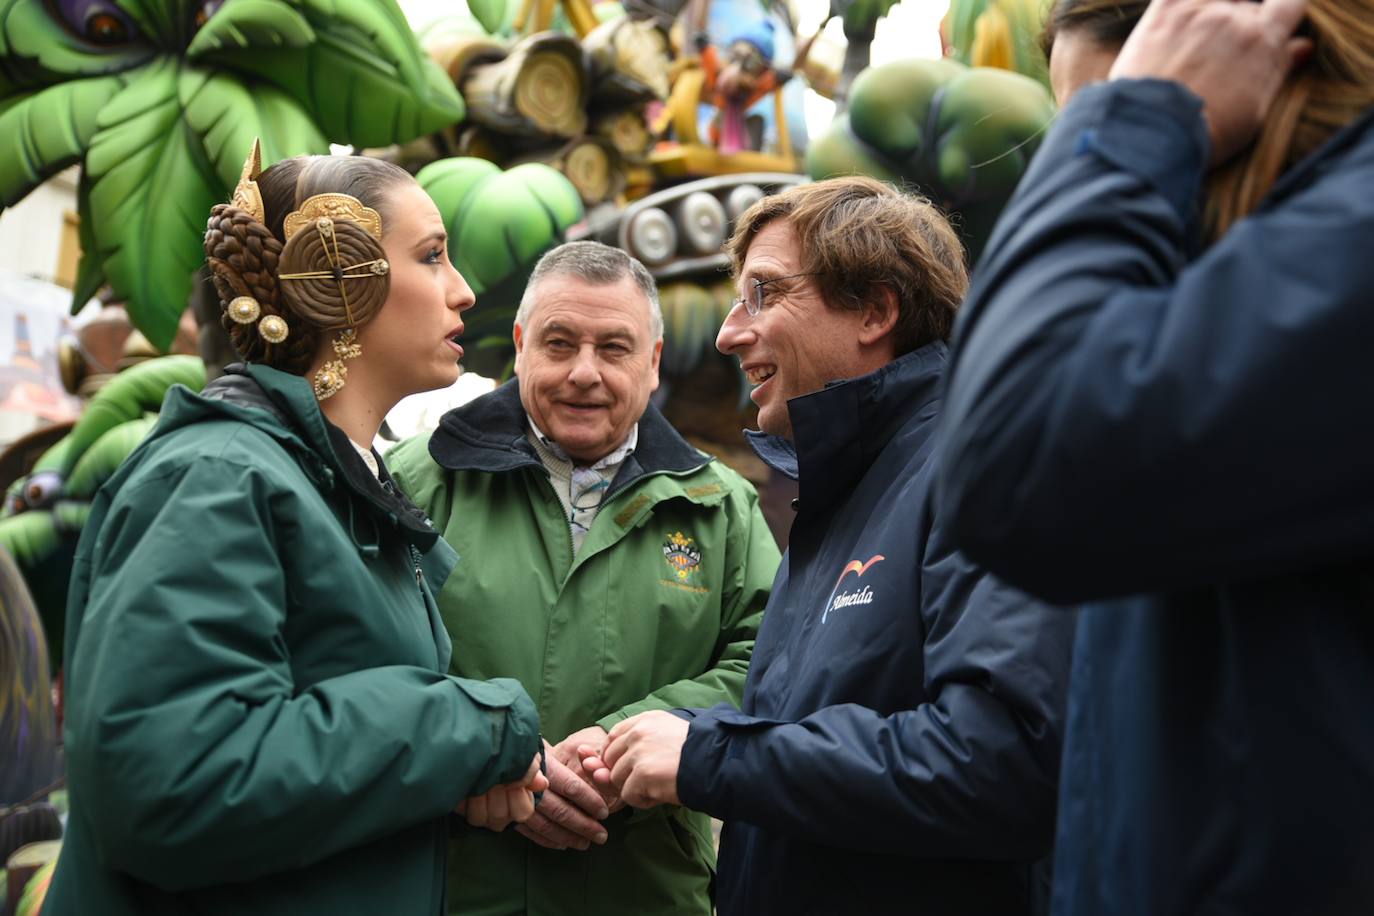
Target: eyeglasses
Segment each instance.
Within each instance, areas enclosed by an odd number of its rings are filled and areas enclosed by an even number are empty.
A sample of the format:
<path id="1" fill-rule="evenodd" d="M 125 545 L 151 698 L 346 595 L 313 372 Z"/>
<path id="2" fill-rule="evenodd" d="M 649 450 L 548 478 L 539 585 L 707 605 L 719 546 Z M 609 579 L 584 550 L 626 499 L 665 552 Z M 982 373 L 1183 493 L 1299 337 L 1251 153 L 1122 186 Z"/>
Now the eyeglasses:
<path id="1" fill-rule="evenodd" d="M 785 280 L 819 275 L 815 272 L 805 272 L 792 275 L 762 279 L 752 279 L 753 287 L 748 296 L 736 298 L 732 302 L 732 310 L 736 307 L 743 305 L 746 313 L 751 318 L 756 316 L 762 311 L 764 302 L 764 287 L 768 284 Z"/>

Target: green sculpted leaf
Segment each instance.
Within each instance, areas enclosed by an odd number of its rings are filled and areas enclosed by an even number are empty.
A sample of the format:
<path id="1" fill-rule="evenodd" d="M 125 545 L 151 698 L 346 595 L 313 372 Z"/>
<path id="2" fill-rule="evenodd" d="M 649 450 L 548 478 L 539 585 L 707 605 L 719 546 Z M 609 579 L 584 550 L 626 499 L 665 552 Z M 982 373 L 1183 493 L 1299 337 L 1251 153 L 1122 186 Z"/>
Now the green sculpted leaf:
<path id="1" fill-rule="evenodd" d="M 208 172 L 198 137 L 181 115 L 185 104 L 210 77 L 182 69 L 169 57 L 150 66 L 102 111 L 81 182 L 88 190 L 95 245 L 108 281 L 119 296 L 125 299 L 131 320 L 159 349 L 169 346 L 188 298 L 193 273 L 204 261 L 201 239 L 210 207 L 225 195 L 217 176 Z"/>
<path id="2" fill-rule="evenodd" d="M 279 0 L 235 0 L 216 13 L 196 35 L 187 50 L 188 57 L 194 57 L 222 49 L 267 48 L 304 48 L 315 40 L 316 33 L 304 16 Z"/>
<path id="3" fill-rule="evenodd" d="M 283 0 L 294 6 L 316 25 L 325 24 L 361 35 L 369 52 L 379 56 L 397 69 L 407 81 L 418 81 L 421 55 L 408 21 L 399 6 L 392 0 Z"/>
<path id="4" fill-rule="evenodd" d="M 961 64 L 944 60 L 906 59 L 867 69 L 857 77 L 851 89 L 849 115 L 854 132 L 885 155 L 899 162 L 919 153 L 933 139 L 925 136 L 929 112 L 940 87 L 967 70 Z"/>
<path id="5" fill-rule="evenodd" d="M 80 40 L 54 18 L 44 0 L 0 0 L 0 77 L 0 92 L 7 94 L 3 82 L 19 90 L 34 89 L 73 77 L 110 74 L 130 69 L 151 60 L 157 50 L 139 38 L 117 46 L 97 46 Z"/>
<path id="6" fill-rule="evenodd" d="M 501 372 L 508 355 L 514 313 L 529 272 L 542 253 L 565 239 L 568 228 L 583 217 L 582 199 L 565 176 L 545 164 L 529 163 L 504 172 L 487 160 L 462 157 L 433 162 L 419 172 L 416 178 L 435 201 L 448 230 L 450 259 L 478 296 L 478 307 L 465 315 L 467 340 L 492 342 L 490 347 L 470 348 L 466 364 L 486 374 Z"/>
<path id="7" fill-rule="evenodd" d="M 193 91 L 183 100 L 186 121 L 192 132 L 200 137 L 205 152 L 217 176 L 220 199 L 227 199 L 241 172 L 243 161 L 255 138 L 261 138 L 264 166 L 295 155 L 328 152 L 328 141 L 294 99 L 272 86 L 264 84 L 245 84 L 222 73 L 214 73 L 201 80 L 185 80 Z"/>
<path id="8" fill-rule="evenodd" d="M 582 205 L 577 192 L 565 176 L 546 165 L 531 162 L 504 172 L 486 160 L 461 157 L 432 163 L 420 171 L 416 178 L 435 201 L 449 231 L 449 251 L 452 262 L 476 292 L 483 292 L 522 269 L 531 267 L 539 254 L 561 241 L 568 227 L 582 217 Z"/>
<path id="9" fill-rule="evenodd" d="M 227 197 L 253 136 L 262 137 L 266 162 L 327 149 L 329 140 L 369 147 L 402 142 L 462 120 L 463 101 L 443 70 L 421 50 L 396 0 L 227 0 L 217 8 L 206 8 L 204 0 L 111 0 L 101 10 L 118 18 L 116 44 L 99 44 L 85 6 L 41 0 L 0 0 L 0 207 L 9 206 L 58 169 L 78 161 L 84 167 L 78 193 L 82 250 L 74 298 L 77 309 L 106 281 L 127 302 L 132 322 L 158 347 L 170 342 L 203 254 L 200 242 L 209 208 Z"/>
<path id="10" fill-rule="evenodd" d="M 864 175 L 892 182 L 900 182 L 902 178 L 900 169 L 886 158 L 873 146 L 857 138 L 850 125 L 849 113 L 836 116 L 825 133 L 809 142 L 806 156 L 807 172 L 815 179 L 852 175 Z"/>
<path id="11" fill-rule="evenodd" d="M 71 314 L 76 315 L 97 292 L 104 283 L 104 273 L 97 250 L 89 202 L 89 186 L 83 181 L 79 186 L 77 196 L 78 234 L 81 250 L 73 291 Z"/>
<path id="12" fill-rule="evenodd" d="M 973 261 L 1027 165 L 1053 115 L 1053 102 L 1044 87 L 1030 78 L 1003 69 L 965 66 L 950 60 L 903 60 L 867 69 L 853 83 L 848 114 L 836 119 L 826 133 L 811 142 L 807 162 L 808 172 L 815 180 L 838 174 L 858 173 L 911 184 L 957 217 L 956 224 Z"/>
<path id="13" fill-rule="evenodd" d="M 206 383 L 204 364 L 198 357 L 175 355 L 145 361 L 118 374 L 93 397 L 71 432 L 58 444 L 64 444 L 55 464 L 50 461 L 51 452 L 42 456 L 46 466 L 51 467 L 67 478 L 92 445 L 112 429 L 139 419 L 146 413 L 160 409 L 167 391 L 174 385 L 180 384 L 199 392 Z"/>
<path id="14" fill-rule="evenodd" d="M 11 516 L 0 521 L 0 547 L 14 557 L 22 567 L 28 565 L 36 559 L 52 552 L 56 547 L 60 538 L 51 513 L 46 511 L 34 511 Z"/>
<path id="15" fill-rule="evenodd" d="M 145 40 L 165 50 L 184 48 L 195 29 L 195 15 L 203 0 L 115 0 L 120 9 L 136 23 Z"/>
<path id="16" fill-rule="evenodd" d="M 93 498 L 96 490 L 108 479 L 123 461 L 151 431 L 157 422 L 157 415 L 151 414 L 121 424 L 105 432 L 85 451 L 65 481 L 64 494 L 68 498 L 86 500 Z"/>
<path id="17" fill-rule="evenodd" d="M 14 100 L 0 114 L 0 208 L 12 205 L 49 177 L 64 168 L 79 161 L 96 130 L 96 118 L 102 106 L 119 90 L 123 82 L 119 77 L 98 77 L 60 84 Z"/>
<path id="18" fill-rule="evenodd" d="M 502 27 L 505 21 L 507 10 L 506 0 L 468 0 L 468 9 L 482 26 L 488 34 L 496 34 Z"/>
<path id="19" fill-rule="evenodd" d="M 844 32 L 848 41 L 871 41 L 875 35 L 877 21 L 886 15 L 899 0 L 832 0 L 830 7 L 831 15 L 841 17 Z"/>
<path id="20" fill-rule="evenodd" d="M 463 202 L 475 187 L 500 173 L 501 168 L 488 160 L 473 157 L 457 157 L 432 162 L 417 172 L 416 179 L 435 202 L 446 224 L 451 230 Z M 455 239 L 450 235 L 450 254 L 456 256 Z"/>
<path id="21" fill-rule="evenodd" d="M 316 34 L 315 41 L 306 48 L 202 48 L 190 54 L 191 59 L 203 64 L 216 63 L 276 84 L 301 103 L 329 139 L 361 146 L 378 146 L 408 140 L 460 121 L 464 115 L 463 101 L 437 64 L 424 55 L 399 8 L 389 0 L 292 0 L 292 6 L 303 15 Z"/>

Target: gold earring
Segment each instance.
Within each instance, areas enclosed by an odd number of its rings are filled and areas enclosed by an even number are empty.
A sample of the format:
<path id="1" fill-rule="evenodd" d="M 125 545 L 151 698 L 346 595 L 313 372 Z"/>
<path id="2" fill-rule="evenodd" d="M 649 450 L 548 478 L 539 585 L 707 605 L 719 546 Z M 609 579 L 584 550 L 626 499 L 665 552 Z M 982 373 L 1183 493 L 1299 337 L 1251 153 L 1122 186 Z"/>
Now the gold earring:
<path id="1" fill-rule="evenodd" d="M 279 344 L 288 337 L 289 329 L 284 319 L 275 315 L 270 315 L 263 318 L 258 325 L 259 334 L 270 343 Z"/>
<path id="2" fill-rule="evenodd" d="M 318 401 L 323 401 L 336 394 L 345 387 L 348 370 L 345 361 L 360 356 L 362 352 L 361 345 L 356 342 L 356 331 L 351 327 L 340 333 L 331 344 L 337 358 L 324 363 L 313 378 L 313 390 Z"/>

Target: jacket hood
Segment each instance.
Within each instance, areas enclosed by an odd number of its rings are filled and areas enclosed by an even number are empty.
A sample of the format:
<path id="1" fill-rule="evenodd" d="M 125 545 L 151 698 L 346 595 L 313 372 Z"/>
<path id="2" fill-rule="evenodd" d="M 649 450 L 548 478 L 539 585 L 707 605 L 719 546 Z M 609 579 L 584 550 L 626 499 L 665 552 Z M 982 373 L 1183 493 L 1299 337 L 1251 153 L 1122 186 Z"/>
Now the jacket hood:
<path id="1" fill-rule="evenodd" d="M 429 439 L 429 453 L 436 463 L 447 469 L 502 473 L 525 467 L 544 467 L 528 437 L 528 419 L 519 395 L 518 378 L 513 378 L 494 391 L 446 413 Z M 691 446 L 668 422 L 657 408 L 650 403 L 639 420 L 639 440 L 634 452 L 626 459 L 607 493 L 609 497 L 644 476 L 660 473 L 683 474 L 702 468 L 714 459 Z"/>
<path id="2" fill-rule="evenodd" d="M 360 499 L 375 523 L 400 529 L 406 540 L 427 551 L 439 537 L 422 512 L 402 496 L 379 459 L 379 477 L 373 477 L 343 432 L 324 417 L 306 378 L 252 363 L 235 363 L 226 367 L 222 376 L 212 381 L 198 394 L 179 386 L 169 391 L 152 439 L 201 421 L 229 418 L 250 425 L 279 442 L 295 458 L 320 491 L 328 493 L 340 485 Z M 360 542 L 360 549 L 370 552 L 376 548 Z"/>
<path id="3" fill-rule="evenodd" d="M 781 473 L 802 483 L 807 501 L 818 496 L 823 502 L 857 482 L 896 433 L 914 417 L 924 415 L 933 420 L 938 410 L 940 384 L 948 358 L 947 343 L 938 340 L 898 358 L 868 375 L 829 383 L 824 389 L 791 399 L 787 404 L 793 431 L 792 441 L 751 429 L 744 432 L 750 444 L 762 460 Z"/>

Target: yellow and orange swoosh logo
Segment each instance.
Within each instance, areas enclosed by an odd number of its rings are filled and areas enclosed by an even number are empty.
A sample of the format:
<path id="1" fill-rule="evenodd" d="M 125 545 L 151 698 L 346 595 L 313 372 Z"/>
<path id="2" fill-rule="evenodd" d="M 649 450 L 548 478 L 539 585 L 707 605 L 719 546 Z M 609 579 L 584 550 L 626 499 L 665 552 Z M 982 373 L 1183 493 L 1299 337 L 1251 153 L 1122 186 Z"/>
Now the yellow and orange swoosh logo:
<path id="1" fill-rule="evenodd" d="M 832 593 L 837 590 L 840 584 L 846 576 L 852 572 L 862 577 L 867 570 L 876 563 L 885 560 L 884 555 L 875 555 L 866 562 L 861 563 L 859 560 L 853 560 L 845 566 L 835 585 L 832 589 Z"/>

